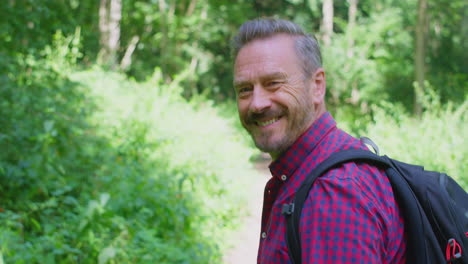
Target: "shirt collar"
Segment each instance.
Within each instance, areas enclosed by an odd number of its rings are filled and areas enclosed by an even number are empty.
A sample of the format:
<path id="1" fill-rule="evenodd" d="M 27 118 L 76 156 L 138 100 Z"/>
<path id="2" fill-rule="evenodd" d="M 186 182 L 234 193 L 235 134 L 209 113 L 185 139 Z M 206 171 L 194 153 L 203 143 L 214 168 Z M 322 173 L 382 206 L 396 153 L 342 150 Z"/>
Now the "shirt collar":
<path id="1" fill-rule="evenodd" d="M 308 129 L 305 133 L 300 136 L 286 151 L 279 156 L 279 158 L 272 162 L 269 167 L 273 177 L 276 177 L 284 181 L 287 178 L 291 177 L 295 171 L 303 162 L 307 156 L 328 133 L 331 130 L 336 127 L 336 123 L 330 113 L 326 112 L 319 117 Z"/>

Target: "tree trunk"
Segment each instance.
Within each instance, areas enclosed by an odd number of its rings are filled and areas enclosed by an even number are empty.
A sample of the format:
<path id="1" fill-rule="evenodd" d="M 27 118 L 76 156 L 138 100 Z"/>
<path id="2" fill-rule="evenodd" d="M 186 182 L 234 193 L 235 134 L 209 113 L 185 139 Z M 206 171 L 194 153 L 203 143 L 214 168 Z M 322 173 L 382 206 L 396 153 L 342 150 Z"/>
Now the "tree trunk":
<path id="1" fill-rule="evenodd" d="M 107 65 L 114 69 L 116 68 L 117 64 L 117 53 L 119 49 L 120 33 L 120 24 L 122 8 L 122 4 L 121 0 L 100 0 L 99 17 L 100 43 L 100 51 L 98 57 L 98 62 L 101 64 Z"/>
<path id="2" fill-rule="evenodd" d="M 159 46 L 160 51 L 160 55 L 170 53 L 165 51 L 169 48 L 169 46 L 168 25 L 167 4 L 165 0 L 160 0 L 158 1 L 160 17 L 159 22 L 160 26 L 161 38 Z M 159 66 L 164 73 L 169 72 L 169 65 L 168 60 L 165 59 L 164 58 Z"/>
<path id="3" fill-rule="evenodd" d="M 358 0 L 349 0 L 348 16 L 347 37 L 348 46 L 347 49 L 347 55 L 349 59 L 354 58 L 354 28 L 356 23 L 357 9 Z M 351 92 L 350 103 L 354 105 L 358 104 L 360 100 L 360 92 L 359 92 L 357 80 L 351 81 Z M 347 72 L 352 66 L 353 61 L 352 60 L 348 60 L 348 62 L 345 67 Z"/>
<path id="4" fill-rule="evenodd" d="M 428 27 L 427 4 L 427 0 L 418 0 L 418 12 L 416 28 L 416 33 L 415 60 L 415 77 L 416 83 L 414 93 L 414 114 L 419 117 L 421 116 L 422 112 L 422 106 L 419 97 L 425 90 L 424 84 L 425 78 L 425 64 L 426 46 L 426 42 Z"/>
<path id="5" fill-rule="evenodd" d="M 192 15 L 195 9 L 197 2 L 197 0 L 191 0 L 189 4 L 187 9 L 186 14 L 187 17 Z"/>
<path id="6" fill-rule="evenodd" d="M 131 66 L 132 60 L 131 58 L 134 51 L 139 41 L 139 37 L 137 36 L 133 36 L 131 40 L 121 61 L 120 65 L 120 69 L 124 71 L 128 69 Z"/>
<path id="7" fill-rule="evenodd" d="M 117 65 L 117 53 L 119 49 L 120 33 L 120 24 L 122 12 L 122 0 L 111 0 L 110 5 L 109 33 L 109 54 L 109 63 L 114 69 Z"/>
<path id="8" fill-rule="evenodd" d="M 102 64 L 107 56 L 108 51 L 106 47 L 107 47 L 108 39 L 109 39 L 108 32 L 108 19 L 107 0 L 100 0 L 99 15 L 99 26 L 100 36 L 99 40 L 100 44 L 100 50 L 98 56 L 98 64 Z"/>
<path id="9" fill-rule="evenodd" d="M 333 6 L 333 0 L 325 0 L 323 1 L 322 12 L 323 12 L 322 31 L 323 35 L 322 36 L 323 42 L 325 46 L 329 46 L 331 42 L 331 37 L 333 33 L 333 11 L 334 13 Z"/>
<path id="10" fill-rule="evenodd" d="M 353 31 L 356 23 L 357 9 L 358 0 L 349 0 L 348 19 L 347 34 L 348 32 L 348 53 L 347 51 L 348 58 L 352 58 L 354 55 L 354 38 Z"/>

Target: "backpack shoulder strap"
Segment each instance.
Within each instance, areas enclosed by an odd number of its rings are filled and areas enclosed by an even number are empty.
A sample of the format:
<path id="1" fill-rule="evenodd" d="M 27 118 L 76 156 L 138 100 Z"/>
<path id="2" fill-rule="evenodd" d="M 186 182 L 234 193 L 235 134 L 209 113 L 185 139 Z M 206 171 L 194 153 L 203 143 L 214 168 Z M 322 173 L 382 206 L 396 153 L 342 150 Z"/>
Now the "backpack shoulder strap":
<path id="1" fill-rule="evenodd" d="M 385 159 L 369 151 L 360 149 L 349 149 L 337 152 L 333 154 L 328 158 L 317 166 L 306 178 L 299 188 L 295 195 L 294 199 L 292 203 L 283 205 L 282 213 L 286 216 L 286 241 L 288 249 L 288 253 L 293 264 L 301 264 L 301 249 L 299 231 L 299 225 L 302 208 L 312 186 L 316 179 L 329 170 L 347 162 L 354 161 L 363 161 L 367 163 L 386 168 L 392 165 Z"/>

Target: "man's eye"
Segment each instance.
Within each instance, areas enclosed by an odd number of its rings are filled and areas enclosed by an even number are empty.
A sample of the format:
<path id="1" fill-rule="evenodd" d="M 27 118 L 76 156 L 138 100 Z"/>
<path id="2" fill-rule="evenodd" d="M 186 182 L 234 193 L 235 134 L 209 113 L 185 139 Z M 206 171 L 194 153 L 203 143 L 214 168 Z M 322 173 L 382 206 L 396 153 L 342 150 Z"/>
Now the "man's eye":
<path id="1" fill-rule="evenodd" d="M 267 83 L 268 84 L 266 85 L 271 87 L 272 86 L 276 86 L 281 84 L 281 82 L 277 81 L 271 81 Z"/>
<path id="2" fill-rule="evenodd" d="M 248 92 L 252 90 L 250 87 L 241 87 L 243 88 L 239 88 L 238 92 L 239 94 Z"/>

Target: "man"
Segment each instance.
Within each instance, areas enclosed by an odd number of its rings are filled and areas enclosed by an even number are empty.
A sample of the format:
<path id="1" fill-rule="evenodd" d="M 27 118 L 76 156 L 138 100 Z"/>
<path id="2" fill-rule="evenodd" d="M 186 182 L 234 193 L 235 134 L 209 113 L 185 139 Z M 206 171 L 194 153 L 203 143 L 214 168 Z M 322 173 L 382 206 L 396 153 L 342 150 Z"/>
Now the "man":
<path id="1" fill-rule="evenodd" d="M 247 21 L 241 27 L 233 42 L 234 63 L 234 85 L 237 96 L 239 116 L 244 127 L 250 134 L 259 149 L 270 154 L 273 160 L 269 167 L 272 175 L 265 188 L 260 243 L 258 253 L 258 263 L 290 263 L 285 238 L 285 218 L 281 213 L 282 205 L 291 202 L 297 189 L 305 178 L 318 164 L 337 151 L 350 148 L 361 149 L 366 148 L 361 142 L 337 128 L 334 119 L 326 110 L 324 98 L 326 89 L 325 73 L 321 66 L 321 56 L 317 41 L 304 33 L 300 27 L 289 21 L 270 19 Z M 330 171 L 316 180 L 303 207 L 299 230 L 301 241 L 303 263 L 405 263 L 405 245 L 402 216 L 394 198 L 390 183 L 381 170 L 366 164 L 350 162 Z"/>

